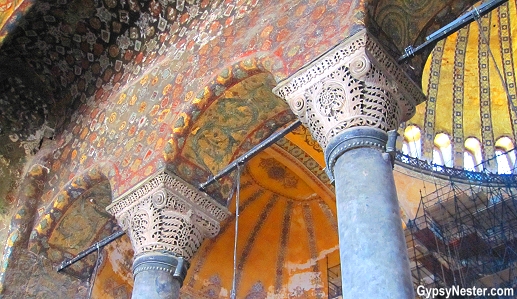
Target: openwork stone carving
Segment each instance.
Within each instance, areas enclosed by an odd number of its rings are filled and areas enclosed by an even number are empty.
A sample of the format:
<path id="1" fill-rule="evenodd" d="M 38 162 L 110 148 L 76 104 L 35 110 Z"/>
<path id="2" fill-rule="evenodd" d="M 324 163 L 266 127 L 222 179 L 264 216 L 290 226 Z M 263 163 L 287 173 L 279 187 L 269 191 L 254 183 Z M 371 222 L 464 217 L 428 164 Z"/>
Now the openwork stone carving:
<path id="1" fill-rule="evenodd" d="M 292 110 L 310 130 L 315 140 L 325 149 L 331 139 L 347 128 L 363 126 L 377 128 L 387 132 L 396 129 L 401 121 L 409 120 L 414 114 L 416 105 L 424 101 L 425 97 L 420 88 L 400 69 L 398 65 L 364 29 L 296 73 L 288 79 L 280 83 L 273 91 L 288 102 Z"/>
<path id="2" fill-rule="evenodd" d="M 204 239 L 213 237 L 218 234 L 220 227 L 219 223 L 228 217 L 229 213 L 227 209 L 216 202 L 207 195 L 165 170 L 145 183 L 140 187 L 116 200 L 107 207 L 107 211 L 116 217 L 120 225 L 129 235 L 136 256 L 145 252 L 165 250 L 170 252 L 189 261 L 201 244 Z"/>

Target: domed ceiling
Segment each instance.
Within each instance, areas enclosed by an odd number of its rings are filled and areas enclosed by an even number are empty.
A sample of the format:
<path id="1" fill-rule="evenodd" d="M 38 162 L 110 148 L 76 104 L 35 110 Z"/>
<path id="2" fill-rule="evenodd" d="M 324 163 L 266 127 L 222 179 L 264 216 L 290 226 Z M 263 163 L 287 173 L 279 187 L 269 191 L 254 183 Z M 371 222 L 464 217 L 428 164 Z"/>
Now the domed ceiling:
<path id="1" fill-rule="evenodd" d="M 406 125 L 414 124 L 421 129 L 422 154 L 425 159 L 432 160 L 436 134 L 447 134 L 452 142 L 454 166 L 461 168 L 463 164 L 466 138 L 473 137 L 480 141 L 482 148 L 483 161 L 495 156 L 496 142 L 502 137 L 509 137 L 515 145 L 517 134 L 517 94 L 515 73 L 517 62 L 514 58 L 517 50 L 514 42 L 517 37 L 517 28 L 516 1 L 508 1 L 488 14 L 438 43 L 427 60 L 423 74 L 422 85 L 429 99 L 417 107 L 417 113 Z"/>

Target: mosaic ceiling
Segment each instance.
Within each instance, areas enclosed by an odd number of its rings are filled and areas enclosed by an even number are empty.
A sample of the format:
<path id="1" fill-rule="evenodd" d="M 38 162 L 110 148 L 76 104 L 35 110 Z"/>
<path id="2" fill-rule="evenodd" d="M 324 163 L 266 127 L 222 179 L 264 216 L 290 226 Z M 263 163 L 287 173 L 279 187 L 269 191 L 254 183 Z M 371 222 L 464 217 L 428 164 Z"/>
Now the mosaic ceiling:
<path id="1" fill-rule="evenodd" d="M 428 94 L 428 101 L 417 107 L 417 115 L 406 124 L 416 124 L 422 131 L 422 149 L 425 158 L 432 159 L 435 136 L 440 133 L 444 133 L 452 140 L 454 166 L 462 168 L 466 138 L 477 138 L 482 145 L 483 161 L 495 157 L 496 141 L 502 137 L 509 137 L 514 143 L 517 138 L 517 94 L 515 74 L 517 63 L 514 59 L 515 48 L 514 41 L 517 35 L 517 10 L 516 1 L 508 1 L 478 21 L 472 23 L 439 43 L 434 49 L 426 64 L 423 80 L 424 91 Z"/>
<path id="2" fill-rule="evenodd" d="M 166 165 L 193 184 L 203 182 L 233 159 L 294 118 L 283 101 L 270 93 L 273 86 L 351 34 L 365 26 L 377 34 L 396 56 L 409 44 L 419 43 L 427 32 L 459 14 L 474 1 L 351 1 L 165 0 L 80 0 L 20 1 L 0 0 L 0 174 L 6 179 L 0 180 L 0 201 L 12 203 L 20 200 L 9 236 L 7 255 L 11 262 L 20 256 L 13 249 L 23 246 L 56 262 L 112 232 L 112 221 L 98 209 L 106 204 L 100 197 L 116 198 Z M 299 297 L 324 294 L 323 256 L 336 250 L 337 236 L 325 234 L 335 231 L 332 189 L 323 170 L 324 164 L 320 147 L 300 128 L 252 161 L 243 175 L 243 213 L 249 215 L 243 226 L 240 262 L 246 271 L 240 291 L 255 298 L 268 294 L 292 294 Z M 222 256 L 227 257 L 233 233 L 229 220 L 219 239 L 206 243 L 194 265 L 187 283 L 190 290 L 212 299 L 228 290 L 230 276 L 228 270 L 217 272 L 211 265 Z M 130 286 L 127 277 L 127 246 L 107 253 L 98 298 L 127 298 Z M 216 197 L 223 202 L 230 199 L 232 180 L 223 180 L 216 187 Z M 30 176 L 21 184 L 27 165 L 34 163 L 45 176 L 36 180 Z M 72 269 L 76 276 L 86 277 L 94 265 L 92 258 Z M 425 59 L 417 57 L 411 62 L 415 78 L 419 80 Z M 260 281 L 254 268 L 272 271 L 267 280 Z M 263 242 L 271 242 L 280 249 L 269 255 Z M 309 279 L 319 288 L 309 290 L 299 289 Z M 5 261 L 0 272 L 0 282 L 3 287 L 3 272 L 9 263 Z M 268 255 L 268 265 L 259 263 L 261 255 Z M 15 279 L 29 281 L 31 273 L 26 273 Z M 95 222 L 88 230 L 77 224 Z M 113 290 L 110 296 L 101 293 L 105 289 Z M 71 237 L 75 244 L 65 244 Z M 282 271 L 285 264 L 293 266 Z"/>
<path id="3" fill-rule="evenodd" d="M 51 182 L 52 187 L 61 186 L 76 173 L 103 159 L 116 159 L 119 170 L 123 175 L 121 182 L 115 186 L 114 195 L 120 194 L 163 165 L 177 147 L 177 131 L 191 132 L 180 126 L 190 127 L 194 118 L 219 96 L 218 89 L 227 89 L 246 77 L 256 75 L 258 70 L 271 74 L 273 82 L 284 78 L 364 25 L 380 28 L 390 28 L 388 40 L 393 40 L 401 52 L 402 43 L 417 41 L 420 35 L 442 19 L 423 12 L 438 10 L 443 17 L 459 13 L 468 3 L 432 1 L 424 6 L 417 1 L 374 1 L 367 3 L 359 1 L 329 1 L 315 2 L 299 1 L 271 2 L 245 1 L 155 0 L 151 1 L 99 0 L 14 1 L 6 0 L 2 14 L 2 32 L 6 32 L 0 48 L 0 60 L 16 63 L 16 68 L 1 64 L 0 74 L 13 73 L 12 69 L 29 69 L 33 78 L 10 77 L 2 80 L 2 89 L 17 94 L 9 97 L 7 92 L 1 99 L 2 131 L 0 135 L 3 146 L 0 153 L 11 165 L 24 162 L 7 147 L 27 147 L 29 153 L 37 150 L 41 144 L 21 144 L 44 137 L 56 140 L 58 148 L 50 162 L 52 168 L 65 170 Z M 202 181 L 214 166 L 203 165 L 204 169 L 193 180 Z M 267 135 L 289 119 L 283 119 L 262 133 Z M 364 20 L 365 14 L 370 14 L 371 23 Z M 401 19 L 395 27 L 391 19 Z M 256 65 L 256 70 L 249 69 L 247 64 Z M 210 81 L 222 77 L 225 82 Z M 127 148 L 135 148 L 131 154 Z"/>

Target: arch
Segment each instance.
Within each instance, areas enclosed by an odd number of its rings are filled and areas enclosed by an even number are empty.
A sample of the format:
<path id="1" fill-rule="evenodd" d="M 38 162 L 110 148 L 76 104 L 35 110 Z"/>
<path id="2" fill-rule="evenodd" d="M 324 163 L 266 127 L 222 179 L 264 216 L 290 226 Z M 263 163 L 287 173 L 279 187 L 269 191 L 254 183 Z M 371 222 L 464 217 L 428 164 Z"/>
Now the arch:
<path id="1" fill-rule="evenodd" d="M 442 165 L 448 167 L 453 167 L 452 146 L 451 140 L 448 134 L 444 133 L 437 133 L 434 139 L 433 164 Z M 434 158 L 436 153 L 436 159 Z"/>
<path id="2" fill-rule="evenodd" d="M 251 56 L 224 69 L 191 100 L 177 117 L 172 126 L 172 136 L 164 150 L 165 161 L 170 169 L 184 179 L 194 184 L 205 181 L 209 176 L 218 172 L 238 156 L 248 150 L 278 129 L 295 118 L 286 102 L 272 93 L 272 88 L 278 83 L 271 71 L 272 64 L 277 62 L 258 56 Z M 232 189 L 232 181 L 229 177 L 219 181 L 218 186 L 208 190 L 213 197 L 225 201 Z"/>
<path id="3" fill-rule="evenodd" d="M 497 172 L 501 174 L 509 174 L 514 173 L 515 166 L 516 160 L 516 155 L 514 149 L 514 143 L 508 136 L 503 136 L 496 140 L 495 145 L 495 150 L 497 165 Z"/>
<path id="4" fill-rule="evenodd" d="M 30 225 L 36 210 L 36 206 L 43 193 L 43 186 L 49 172 L 48 168 L 41 164 L 34 164 L 27 173 L 21 185 L 22 187 L 18 195 L 19 200 L 22 204 L 16 211 L 11 221 L 9 231 L 7 237 L 7 243 L 4 249 L 2 260 L 0 267 L 0 295 L 6 286 L 6 270 L 11 267 L 11 263 L 16 262 L 19 252 L 28 242 Z"/>
<path id="5" fill-rule="evenodd" d="M 258 74 L 265 73 L 269 74 L 273 77 L 273 71 L 272 66 L 279 63 L 283 64 L 282 60 L 273 56 L 273 58 L 259 56 L 256 52 L 254 55 L 245 58 L 222 70 L 194 96 L 187 97 L 187 99 L 192 98 L 192 100 L 183 107 L 182 112 L 178 114 L 173 122 L 173 135 L 178 139 L 182 137 L 186 137 L 192 130 L 194 125 L 207 107 L 211 105 L 220 98 L 223 93 L 232 87 L 248 78 Z M 181 146 L 181 144 L 171 143 L 172 146 Z M 175 152 L 165 152 L 169 155 Z M 169 160 L 173 157 L 167 156 Z M 280 68 L 285 70 L 285 67 Z"/>
<path id="6" fill-rule="evenodd" d="M 105 185 L 109 186 L 110 199 L 109 204 L 113 193 L 112 188 L 119 180 L 117 171 L 114 164 L 110 162 L 104 162 L 93 166 L 81 173 L 76 175 L 56 194 L 51 202 L 34 226 L 30 236 L 29 244 L 29 248 L 32 252 L 45 255 L 48 248 L 48 244 L 51 233 L 52 234 L 63 217 L 79 198 L 83 198 L 87 191 L 91 190 L 100 185 Z"/>
<path id="7" fill-rule="evenodd" d="M 412 157 L 421 158 L 422 153 L 421 138 L 421 131 L 419 127 L 415 125 L 408 125 L 404 131 L 404 140 L 402 149 L 403 153 L 406 151 L 405 155 L 406 154 Z"/>
<path id="8" fill-rule="evenodd" d="M 482 162 L 483 162 L 482 153 L 482 149 L 480 141 L 474 137 L 470 137 L 465 139 L 464 163 L 464 169 L 472 171 L 482 171 L 484 168 Z"/>
<path id="9" fill-rule="evenodd" d="M 389 46 L 392 48 L 394 53 L 403 53 L 405 48 L 410 45 L 416 46 L 425 42 L 425 37 L 438 29 L 443 27 L 463 13 L 478 0 L 459 1 L 400 1 L 378 0 L 368 4 L 372 7 L 369 10 L 371 21 L 367 25 L 372 32 L 380 32 L 384 39 L 391 42 Z M 424 49 L 421 53 L 411 58 L 410 63 L 414 72 L 415 79 L 420 77 L 428 56 L 432 49 Z"/>

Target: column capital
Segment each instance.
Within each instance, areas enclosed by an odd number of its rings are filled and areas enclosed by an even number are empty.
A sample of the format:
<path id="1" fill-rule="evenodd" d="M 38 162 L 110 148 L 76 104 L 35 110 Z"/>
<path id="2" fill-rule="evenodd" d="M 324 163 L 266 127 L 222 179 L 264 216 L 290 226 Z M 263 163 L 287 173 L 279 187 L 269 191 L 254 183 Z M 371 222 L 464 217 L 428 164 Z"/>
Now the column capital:
<path id="1" fill-rule="evenodd" d="M 377 128 L 386 132 L 397 129 L 400 122 L 407 120 L 414 115 L 416 105 L 422 102 L 426 99 L 420 88 L 412 81 L 396 62 L 365 29 L 350 37 L 303 68 L 287 79 L 281 82 L 274 88 L 273 92 L 286 100 L 292 110 L 309 129 L 314 139 L 325 149 L 331 140 L 346 129 L 354 127 L 368 127 Z"/>
<path id="2" fill-rule="evenodd" d="M 127 233 L 131 241 L 136 256 L 146 253 L 161 251 L 168 252 L 189 262 L 205 238 L 215 237 L 218 233 L 220 228 L 220 222 L 227 218 L 230 214 L 228 210 L 205 193 L 187 183 L 167 170 L 162 170 L 132 190 L 115 200 L 107 207 L 107 211 L 116 217 L 119 224 Z"/>

